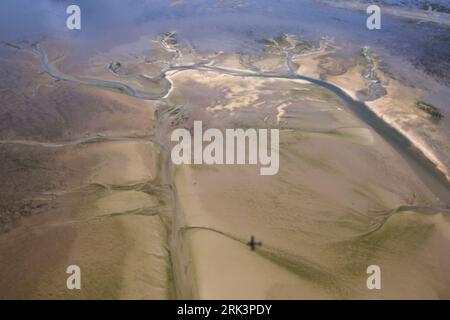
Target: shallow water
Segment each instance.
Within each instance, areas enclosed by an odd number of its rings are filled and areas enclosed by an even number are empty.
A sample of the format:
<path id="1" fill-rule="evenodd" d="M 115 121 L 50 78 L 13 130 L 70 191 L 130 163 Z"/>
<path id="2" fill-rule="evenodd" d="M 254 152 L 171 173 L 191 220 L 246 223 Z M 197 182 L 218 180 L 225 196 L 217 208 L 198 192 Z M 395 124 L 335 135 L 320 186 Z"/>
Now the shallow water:
<path id="1" fill-rule="evenodd" d="M 186 1 L 174 6 L 167 0 L 118 0 L 78 1 L 82 11 L 82 31 L 70 31 L 66 29 L 65 21 L 67 17 L 65 10 L 72 1 L 45 0 L 41 1 L 25 0 L 7 0 L 0 3 L 0 39 L 10 41 L 21 39 L 30 39 L 46 36 L 64 39 L 67 43 L 79 48 L 80 54 L 135 40 L 143 35 L 153 36 L 168 30 L 178 30 L 182 39 L 186 38 L 204 49 L 225 50 L 252 50 L 257 45 L 251 40 L 287 32 L 299 34 L 317 41 L 318 37 L 327 35 L 359 48 L 363 45 L 370 45 L 395 55 L 405 56 L 413 63 L 443 78 L 447 78 L 450 60 L 450 38 L 448 29 L 434 25 L 414 24 L 386 15 L 382 17 L 382 29 L 378 31 L 370 31 L 365 27 L 366 17 L 362 13 L 328 7 L 311 0 L 217 1 Z M 242 3 L 242 8 L 233 8 L 237 3 Z"/>

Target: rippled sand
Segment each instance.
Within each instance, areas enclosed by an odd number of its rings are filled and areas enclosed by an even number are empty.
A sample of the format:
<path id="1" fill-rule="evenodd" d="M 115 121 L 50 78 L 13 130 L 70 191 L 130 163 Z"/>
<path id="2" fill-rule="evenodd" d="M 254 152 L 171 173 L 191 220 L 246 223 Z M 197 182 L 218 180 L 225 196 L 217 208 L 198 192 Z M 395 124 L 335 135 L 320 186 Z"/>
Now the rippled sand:
<path id="1" fill-rule="evenodd" d="M 412 204 L 421 203 L 433 206 L 435 198 L 404 163 L 400 156 L 375 133 L 349 113 L 345 106 L 322 90 L 309 85 L 292 82 L 284 85 L 286 90 L 307 92 L 294 98 L 289 94 L 289 106 L 281 117 L 282 127 L 280 138 L 280 173 L 272 177 L 259 176 L 257 166 L 186 166 L 177 169 L 175 183 L 178 192 L 179 208 L 183 221 L 182 250 L 187 250 L 192 258 L 189 271 L 194 281 L 188 288 L 195 286 L 194 296 L 203 299 L 239 299 L 366 298 L 447 298 L 450 292 L 445 284 L 449 277 L 446 272 L 450 266 L 442 250 L 450 244 L 448 237 L 449 220 L 447 211 L 438 207 L 423 211 Z M 237 108 L 220 110 L 220 119 L 235 119 L 235 127 L 256 126 L 265 117 L 267 123 L 276 122 L 277 114 L 273 108 L 265 108 L 265 104 L 255 107 L 266 95 L 264 79 L 252 82 L 255 86 L 240 86 L 240 78 L 226 78 L 204 74 L 198 81 L 215 89 L 214 81 L 222 81 L 222 86 L 242 88 L 242 95 L 247 96 L 245 90 L 257 100 L 251 105 L 244 104 Z M 373 264 L 379 265 L 383 271 L 383 290 L 376 292 L 366 289 L 367 267 Z M 252 234 L 264 245 L 252 253 L 246 244 Z M 202 112 L 200 117 L 208 124 L 216 124 L 216 112 Z M 267 106 L 286 100 L 286 94 L 272 94 Z M 189 102 L 200 98 L 185 92 Z M 396 210 L 406 203 L 413 205 L 409 209 Z M 329 105 L 335 106 L 333 110 L 322 110 Z"/>
<path id="2" fill-rule="evenodd" d="M 0 262 L 0 298 L 62 298 L 163 299 L 167 298 L 234 299 L 304 299 L 449 298 L 450 262 L 445 253 L 450 246 L 448 210 L 400 155 L 367 124 L 354 116 L 345 103 L 333 93 L 304 80 L 291 78 L 293 71 L 334 82 L 351 95 L 368 85 L 361 75 L 366 65 L 355 57 L 321 60 L 332 51 L 321 45 L 309 55 L 293 58 L 296 70 L 286 61 L 288 49 L 251 56 L 220 52 L 201 52 L 168 46 L 160 36 L 158 46 L 145 55 L 121 56 L 124 50 L 136 50 L 147 42 L 132 44 L 107 52 L 122 63 L 113 73 L 104 68 L 104 55 L 95 56 L 77 77 L 119 81 L 140 89 L 147 88 L 147 77 L 132 78 L 135 72 L 164 72 L 164 85 L 171 85 L 167 94 L 153 101 L 143 101 L 116 87 L 86 86 L 86 81 L 55 80 L 41 73 L 36 65 L 27 72 L 19 62 L 11 71 L 16 85 L 30 84 L 24 95 L 12 92 L 12 85 L 3 84 L 9 101 L 21 107 L 9 110 L 21 131 L 10 127 L 0 128 L 2 139 L 0 151 L 4 158 L 0 168 L 9 178 L 3 187 L 2 214 L 0 249 Z M 205 128 L 280 128 L 280 172 L 274 176 L 260 176 L 258 166 L 173 166 L 170 161 L 170 133 L 177 128 L 191 129 L 195 120 L 202 120 Z M 69 291 L 66 287 L 66 267 L 74 263 L 82 269 L 82 291 Z M 380 265 L 382 272 L 382 291 L 371 291 L 366 288 L 367 266 Z M 252 235 L 263 244 L 253 252 L 246 244 Z M 160 81 L 148 87 L 153 94 L 160 93 Z M 276 72 L 275 76 L 258 77 L 259 72 Z M 48 54 L 53 58 L 59 50 L 53 48 Z"/>

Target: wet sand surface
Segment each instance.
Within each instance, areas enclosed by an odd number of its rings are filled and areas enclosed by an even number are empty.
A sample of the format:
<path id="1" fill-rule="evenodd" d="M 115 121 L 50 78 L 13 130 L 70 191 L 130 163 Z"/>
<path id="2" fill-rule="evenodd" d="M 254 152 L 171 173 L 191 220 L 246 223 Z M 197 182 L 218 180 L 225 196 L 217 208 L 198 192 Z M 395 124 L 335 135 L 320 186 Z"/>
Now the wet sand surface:
<path id="1" fill-rule="evenodd" d="M 22 86 L 25 81 L 31 81 L 30 90 L 23 95 L 7 88 L 4 97 L 9 102 L 2 114 L 9 117 L 8 126 L 2 128 L 2 143 L 0 147 L 3 158 L 1 171 L 8 176 L 2 187 L 2 242 L 0 252 L 1 269 L 0 298 L 77 299 L 95 298 L 108 299 L 161 299 L 170 297 L 170 258 L 166 247 L 168 234 L 163 216 L 167 208 L 165 187 L 159 184 L 160 146 L 151 140 L 154 133 L 153 119 L 156 104 L 120 94 L 67 83 L 57 83 L 53 86 L 45 85 L 54 81 L 47 76 L 35 76 L 41 66 L 19 71 L 21 60 L 17 58 L 19 67 L 8 65 L 2 72 L 16 72 L 13 85 Z M 66 286 L 66 268 L 70 265 L 79 265 L 82 271 L 83 282 L 81 291 L 69 291 Z"/>
<path id="2" fill-rule="evenodd" d="M 83 56 L 61 37 L 7 42 L 1 51 L 0 90 L 3 103 L 0 113 L 0 171 L 5 178 L 0 194 L 0 299 L 150 299 L 194 298 L 203 299 L 444 299 L 450 298 L 450 260 L 447 254 L 450 242 L 448 170 L 450 161 L 447 135 L 448 111 L 440 103 L 448 89 L 443 81 L 428 78 L 423 88 L 406 75 L 387 67 L 375 48 L 348 50 L 341 40 L 309 34 L 313 41 L 281 30 L 271 38 L 263 31 L 231 39 L 228 50 L 219 50 L 212 35 L 183 36 L 162 24 L 163 33 L 122 40 Z M 200 119 L 205 129 L 251 128 L 280 130 L 280 172 L 274 176 L 261 176 L 257 165 L 172 165 L 170 135 L 175 128 L 190 128 Z M 445 116 L 437 121 L 416 105 L 431 96 L 428 86 L 437 83 L 445 90 L 434 102 Z M 375 264 L 382 268 L 382 290 L 367 290 L 367 266 Z M 67 266 L 81 266 L 82 290 L 67 290 Z M 252 235 L 263 244 L 253 252 L 246 244 Z M 240 10 L 213 6 L 213 10 Z M 236 43 L 243 44 L 246 50 L 235 49 Z"/>
<path id="3" fill-rule="evenodd" d="M 439 298 L 448 295 L 447 286 L 438 284 L 437 278 L 449 280 L 445 274 L 448 264 L 442 250 L 448 245 L 448 212 L 408 166 L 397 152 L 370 128 L 353 116 L 341 102 L 326 91 L 306 83 L 278 82 L 258 80 L 244 87 L 240 78 L 225 78 L 218 75 L 204 74 L 195 79 L 214 88 L 215 80 L 241 91 L 242 96 L 249 97 L 260 89 L 261 95 L 251 104 L 244 104 L 231 110 L 215 108 L 196 116 L 215 128 L 225 118 L 236 126 L 254 127 L 280 122 L 280 173 L 273 177 L 260 176 L 257 167 L 188 166 L 177 169 L 175 183 L 178 193 L 179 211 L 183 213 L 183 243 L 188 243 L 193 262 L 190 270 L 195 276 L 197 292 L 195 297 L 220 299 L 243 298 L 279 299 L 326 298 Z M 389 270 L 389 278 L 381 292 L 374 294 L 366 289 L 366 267 L 375 263 Z M 255 253 L 245 246 L 251 234 L 264 243 Z M 190 74 L 177 78 L 181 88 L 184 76 L 187 84 L 195 77 Z M 282 116 L 271 106 L 285 102 Z M 285 89 L 286 94 L 280 94 L 280 87 Z M 279 93 L 267 92 L 268 87 Z M 193 94 L 192 99 L 204 100 Z M 441 270 L 434 276 L 432 270 Z M 293 97 L 292 91 L 301 93 Z M 428 204 L 423 208 L 419 204 Z"/>

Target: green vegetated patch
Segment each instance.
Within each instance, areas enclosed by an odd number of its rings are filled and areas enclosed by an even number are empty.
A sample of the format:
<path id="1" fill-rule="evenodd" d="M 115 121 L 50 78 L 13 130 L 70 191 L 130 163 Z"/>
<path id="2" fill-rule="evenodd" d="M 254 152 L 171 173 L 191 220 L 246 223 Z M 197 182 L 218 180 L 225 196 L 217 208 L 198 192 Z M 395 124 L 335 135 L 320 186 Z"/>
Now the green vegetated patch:
<path id="1" fill-rule="evenodd" d="M 346 229 L 358 234 L 362 234 L 367 232 L 367 228 L 371 226 L 374 221 L 370 216 L 356 211 L 350 211 L 345 217 L 336 222 L 336 225 L 341 228 Z"/>
<path id="2" fill-rule="evenodd" d="M 279 54 L 280 52 L 280 51 L 274 43 L 270 43 L 269 40 L 263 50 L 264 53 L 267 54 Z"/>
<path id="3" fill-rule="evenodd" d="M 316 85 L 311 85 L 311 90 L 310 92 L 311 96 L 316 98 L 325 100 L 328 102 L 335 102 L 340 104 L 340 101 L 336 94 L 328 90 L 326 90 Z"/>
<path id="4" fill-rule="evenodd" d="M 311 95 L 310 90 L 309 88 L 291 88 L 293 89 L 289 89 L 289 97 L 291 97 L 294 99 L 299 99 L 309 96 L 307 95 Z"/>
<path id="5" fill-rule="evenodd" d="M 107 89 L 123 94 L 128 94 L 128 91 L 123 87 L 117 85 L 111 84 L 100 84 L 99 86 L 104 88 Z"/>
<path id="6" fill-rule="evenodd" d="M 143 87 L 144 87 L 146 92 L 156 95 L 157 94 L 161 94 L 168 90 L 170 86 L 170 82 L 166 79 L 164 78 L 150 79 L 143 77 L 139 77 L 137 82 Z"/>
<path id="7" fill-rule="evenodd" d="M 278 250 L 270 250 L 266 249 L 260 249 L 256 251 L 259 255 L 277 265 L 293 273 L 300 278 L 315 284 L 337 295 L 341 295 L 348 291 L 348 288 L 324 266 L 318 265 L 312 262 L 302 258 L 289 255 L 282 253 Z"/>
<path id="8" fill-rule="evenodd" d="M 364 48 L 360 48 L 358 51 L 360 57 L 366 58 L 366 50 Z"/>
<path id="9" fill-rule="evenodd" d="M 311 51 L 313 48 L 309 43 L 305 42 L 300 42 L 296 44 L 292 50 L 293 53 L 298 54 L 309 51 Z"/>
<path id="10" fill-rule="evenodd" d="M 283 34 L 285 35 L 280 35 L 273 38 L 257 40 L 257 42 L 266 45 L 265 52 L 279 52 L 280 48 L 285 49 L 289 49 L 293 54 L 298 54 L 312 50 L 313 46 L 308 43 L 308 42 L 300 40 L 297 36 L 293 35 Z"/>
<path id="11" fill-rule="evenodd" d="M 430 104 L 423 101 L 417 101 L 416 103 L 416 107 L 421 110 L 425 112 L 433 118 L 431 119 L 438 120 L 439 120 L 443 118 L 444 117 L 442 113 L 437 108 Z"/>
<path id="12" fill-rule="evenodd" d="M 178 40 L 176 38 L 177 34 L 176 31 L 169 31 L 164 34 L 164 38 L 165 42 L 169 45 L 178 45 Z"/>
<path id="13" fill-rule="evenodd" d="M 290 45 L 289 41 L 288 40 L 286 35 L 280 35 L 274 38 L 274 40 L 282 47 L 289 47 Z"/>
<path id="14" fill-rule="evenodd" d="M 187 100 L 182 91 L 176 88 L 175 87 L 172 91 L 170 96 L 166 99 L 167 105 L 171 108 L 178 106 L 181 106 L 187 104 Z"/>
<path id="15" fill-rule="evenodd" d="M 381 261 L 385 257 L 390 258 L 395 257 L 400 260 L 405 260 L 406 264 L 408 259 L 417 259 L 415 255 L 426 242 L 433 232 L 434 226 L 425 222 L 419 214 L 412 212 L 406 213 L 393 213 L 388 217 L 379 221 L 379 225 L 375 225 L 365 234 L 357 236 L 352 239 L 343 241 L 333 244 L 330 248 L 334 253 L 344 257 L 345 264 L 339 267 L 340 272 L 350 275 L 357 275 L 365 272 L 368 265 L 374 261 Z"/>

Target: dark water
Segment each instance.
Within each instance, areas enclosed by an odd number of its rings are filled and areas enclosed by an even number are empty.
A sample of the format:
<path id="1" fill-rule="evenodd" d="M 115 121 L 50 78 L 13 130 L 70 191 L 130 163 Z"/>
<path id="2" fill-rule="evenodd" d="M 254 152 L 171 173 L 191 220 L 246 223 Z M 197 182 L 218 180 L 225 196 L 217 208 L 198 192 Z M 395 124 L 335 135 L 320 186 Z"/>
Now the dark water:
<path id="1" fill-rule="evenodd" d="M 79 46 L 80 50 L 97 49 L 135 40 L 142 35 L 156 35 L 169 30 L 177 30 L 183 38 L 187 38 L 206 49 L 225 50 L 251 50 L 254 45 L 250 39 L 288 32 L 303 35 L 313 40 L 325 35 L 331 36 L 351 47 L 366 45 L 382 48 L 394 55 L 405 57 L 414 64 L 446 80 L 450 67 L 450 29 L 434 25 L 414 24 L 383 14 L 381 31 L 369 31 L 365 26 L 366 16 L 362 13 L 332 8 L 318 4 L 312 0 L 265 0 L 241 1 L 187 0 L 178 5 L 172 5 L 171 0 L 80 0 L 76 1 L 56 0 L 1 0 L 0 5 L 0 39 L 9 41 L 34 38 L 44 35 L 63 39 L 69 43 Z M 66 29 L 66 7 L 70 4 L 78 4 L 82 11 L 82 31 L 70 31 Z M 242 7 L 235 6 L 242 2 Z"/>

